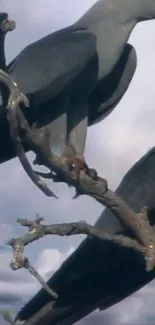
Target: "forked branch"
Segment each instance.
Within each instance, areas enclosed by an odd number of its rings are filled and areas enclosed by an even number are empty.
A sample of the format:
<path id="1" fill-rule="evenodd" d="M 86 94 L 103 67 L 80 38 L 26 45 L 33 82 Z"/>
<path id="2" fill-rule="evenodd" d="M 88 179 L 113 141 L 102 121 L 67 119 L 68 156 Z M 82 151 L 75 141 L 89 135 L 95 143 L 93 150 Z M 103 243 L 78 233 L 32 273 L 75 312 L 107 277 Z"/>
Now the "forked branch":
<path id="1" fill-rule="evenodd" d="M 17 122 L 20 131 L 22 131 L 22 138 L 18 139 L 18 143 L 26 143 L 36 154 L 39 159 L 39 163 L 49 168 L 51 172 L 50 175 L 54 182 L 64 182 L 71 186 L 78 187 L 78 193 L 81 195 L 86 194 L 96 199 L 97 201 L 106 206 L 115 214 L 124 225 L 134 236 L 135 240 L 124 236 L 110 236 L 85 223 L 73 223 L 69 224 L 45 226 L 40 224 L 40 220 L 33 223 L 27 220 L 23 221 L 18 221 L 24 226 L 28 226 L 29 230 L 27 234 L 20 238 L 12 240 L 9 244 L 13 247 L 14 253 L 14 257 L 11 265 L 15 270 L 21 267 L 25 267 L 24 262 L 25 260 L 22 255 L 25 246 L 34 241 L 47 234 L 55 234 L 63 236 L 67 236 L 75 234 L 85 234 L 97 237 L 104 241 L 109 241 L 119 245 L 138 250 L 140 254 L 142 254 L 145 260 L 147 270 L 152 270 L 155 266 L 155 242 L 153 230 L 149 223 L 147 216 L 147 209 L 142 209 L 140 213 L 136 214 L 117 194 L 108 189 L 107 181 L 99 176 L 93 178 L 83 170 L 80 175 L 80 182 L 77 178 L 77 174 L 74 170 L 70 171 L 59 157 L 58 158 L 51 154 L 48 145 L 48 138 L 49 132 L 48 127 L 44 127 L 38 130 L 35 130 L 30 127 L 23 114 L 19 106 L 20 101 L 18 96 L 14 95 L 14 90 L 17 86 L 13 84 L 11 79 L 10 97 L 11 99 L 11 105 L 16 113 L 16 118 L 11 118 L 10 121 L 11 137 L 13 141 L 17 140 L 19 133 L 17 133 Z M 31 168 L 29 175 L 32 175 L 32 171 L 36 176 L 36 174 Z M 18 155 L 21 156 L 21 146 Z M 7 74 L 7 83 L 10 78 Z M 38 187 L 40 182 L 35 182 Z M 0 74 L 0 82 L 2 80 Z M 24 161 L 21 159 L 22 165 Z"/>

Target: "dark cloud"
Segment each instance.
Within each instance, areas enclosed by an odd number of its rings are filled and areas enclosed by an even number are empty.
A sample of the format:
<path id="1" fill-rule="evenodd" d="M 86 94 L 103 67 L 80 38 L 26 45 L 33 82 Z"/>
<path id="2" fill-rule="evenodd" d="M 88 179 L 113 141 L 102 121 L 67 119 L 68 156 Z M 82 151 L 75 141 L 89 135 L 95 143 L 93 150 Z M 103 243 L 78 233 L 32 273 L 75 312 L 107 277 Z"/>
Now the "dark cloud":
<path id="1" fill-rule="evenodd" d="M 17 303 L 21 303 L 21 295 L 19 296 L 20 295 L 11 294 L 7 295 L 9 294 L 0 294 L 0 304 L 3 305 L 12 305 L 10 306 L 15 305 L 17 305 Z"/>

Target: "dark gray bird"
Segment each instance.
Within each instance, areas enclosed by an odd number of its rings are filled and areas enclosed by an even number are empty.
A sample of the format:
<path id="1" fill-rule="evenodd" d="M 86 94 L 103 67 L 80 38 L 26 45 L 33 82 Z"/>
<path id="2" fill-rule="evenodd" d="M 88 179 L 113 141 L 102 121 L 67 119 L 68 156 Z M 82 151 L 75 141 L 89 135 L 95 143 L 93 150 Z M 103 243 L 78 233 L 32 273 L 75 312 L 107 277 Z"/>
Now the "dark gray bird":
<path id="1" fill-rule="evenodd" d="M 126 45 L 129 37 L 136 24 L 141 21 L 155 18 L 155 0 L 149 0 L 147 4 L 139 0 L 134 1 L 128 0 L 104 0 L 99 0 L 78 22 L 71 26 L 47 36 L 25 48 L 12 63 L 8 66 L 9 72 L 23 92 L 28 95 L 30 102 L 30 109 L 27 110 L 27 118 L 32 123 L 36 121 L 39 127 L 42 124 L 50 124 L 51 128 L 51 134 L 49 143 L 50 149 L 53 153 L 65 159 L 67 165 L 71 163 L 80 168 L 84 165 L 84 161 L 83 157 L 87 130 L 87 126 L 104 117 L 115 107 L 122 97 L 128 87 L 134 73 L 136 66 L 136 54 L 134 49 L 130 45 Z M 8 154 L 6 157 L 2 157 L 1 161 L 8 160 Z"/>
<path id="2" fill-rule="evenodd" d="M 135 49 L 129 44 L 126 44 L 122 54 L 119 60 L 110 74 L 99 83 L 98 84 L 88 99 L 89 107 L 88 122 L 88 126 L 90 126 L 101 121 L 103 119 L 108 115 L 109 115 L 121 99 L 129 86 L 135 71 L 137 62 Z M 5 114 L 6 112 L 5 107 L 1 105 L 0 110 L 0 163 L 4 162 L 15 157 L 14 148 L 10 140 L 9 132 Z M 46 111 L 48 104 L 45 107 L 44 111 L 46 118 L 46 123 L 50 123 L 50 117 L 49 110 Z M 29 122 L 36 119 L 32 108 L 28 115 L 28 120 Z M 7 96 L 4 101 L 7 102 Z M 3 140 L 5 137 L 5 145 Z M 4 49 L 4 43 L 3 46 Z"/>
<path id="3" fill-rule="evenodd" d="M 104 83 L 102 82 L 95 89 L 92 95 L 88 102 L 89 111 L 91 111 L 91 116 L 88 116 L 90 126 L 98 117 L 98 120 L 102 118 L 103 107 L 104 105 L 104 115 L 108 113 L 113 108 L 124 93 L 128 86 L 133 74 L 133 69 L 125 68 L 134 53 L 133 49 L 130 45 L 126 45 L 124 50 L 112 73 L 106 79 L 106 81 L 104 77 Z M 0 109 L 0 162 L 3 162 L 15 156 L 16 155 L 13 144 L 10 139 L 10 130 L 6 116 L 7 111 L 6 106 L 7 106 L 8 92 L 2 84 L 1 90 L 3 101 L 3 105 Z M 39 112 L 40 122 L 43 123 L 48 124 L 56 118 L 56 114 L 53 115 L 53 111 L 51 110 L 52 102 L 51 101 L 40 108 Z M 9 72 L 10 65 L 6 68 L 6 63 L 4 49 L 4 43 L 6 31 L 2 29 L 1 31 L 0 58 L 0 68 L 4 70 Z M 30 124 L 34 121 L 36 125 L 37 115 L 34 113 L 39 111 L 32 106 L 26 115 Z M 59 94 L 58 98 L 54 99 L 54 106 L 59 116 L 59 110 L 61 103 L 59 103 L 59 99 L 61 98 L 61 94 Z M 49 196 L 54 195 L 45 185 L 43 192 Z M 36 183 L 36 174 L 32 171 L 29 177 Z M 53 128 L 53 123 L 51 123 L 50 128 L 55 131 L 55 136 L 59 135 L 58 128 Z M 22 158 L 22 163 L 24 168 L 29 164 L 27 160 Z M 3 19 L 8 20 L 7 14 L 2 14 Z M 99 106 L 99 115 L 96 113 Z M 101 92 L 101 87 L 105 90 Z M 25 150 L 27 150 L 30 148 L 26 147 Z M 30 165 L 28 169 L 30 171 Z M 110 99 L 111 93 L 112 95 Z M 69 121 L 67 125 L 69 125 Z"/>
<path id="4" fill-rule="evenodd" d="M 57 301 L 52 300 L 49 294 L 42 289 L 28 302 L 18 314 L 16 321 L 21 321 L 25 325 L 40 325 L 44 324 L 49 325 L 70 325 L 76 322 L 97 308 L 103 310 L 115 304 L 133 293 L 152 280 L 155 276 L 155 271 L 150 272 L 146 272 L 144 264 L 133 251 L 127 251 L 123 248 L 119 248 L 114 245 L 105 244 L 103 245 L 97 239 L 87 237 L 80 245 L 73 254 L 69 257 L 49 280 L 48 285 L 57 292 L 59 296 Z M 123 179 L 116 191 L 135 211 L 139 212 L 142 207 L 148 206 L 148 215 L 151 225 L 155 225 L 155 146 L 135 164 L 128 172 Z M 99 229 L 103 228 L 106 233 L 113 234 L 124 233 L 129 235 L 115 216 L 107 209 L 102 214 L 96 223 L 96 225 Z"/>

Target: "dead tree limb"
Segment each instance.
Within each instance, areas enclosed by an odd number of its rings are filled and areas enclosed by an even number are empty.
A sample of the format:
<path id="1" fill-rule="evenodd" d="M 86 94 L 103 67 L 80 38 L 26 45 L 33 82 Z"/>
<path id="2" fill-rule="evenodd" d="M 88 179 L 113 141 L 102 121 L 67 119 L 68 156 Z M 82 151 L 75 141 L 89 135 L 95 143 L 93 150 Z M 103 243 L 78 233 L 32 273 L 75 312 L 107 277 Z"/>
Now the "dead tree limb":
<path id="1" fill-rule="evenodd" d="M 136 214 L 119 196 L 108 189 L 107 182 L 106 180 L 96 175 L 92 178 L 84 169 L 80 175 L 80 181 L 77 177 L 77 173 L 73 170 L 69 170 L 65 163 L 59 158 L 51 154 L 48 144 L 48 139 L 50 130 L 48 126 L 44 127 L 41 129 L 32 129 L 26 120 L 23 113 L 20 109 L 19 105 L 21 102 L 26 104 L 24 95 L 20 91 L 17 86 L 7 74 L 0 72 L 0 82 L 4 82 L 10 91 L 9 103 L 8 107 L 13 109 L 13 114 L 11 109 L 9 109 L 11 137 L 17 148 L 16 140 L 20 144 L 19 151 L 17 150 L 18 155 L 22 164 L 25 157 L 25 153 L 21 154 L 22 143 L 25 143 L 36 153 L 39 164 L 49 168 L 51 172 L 50 175 L 53 181 L 66 183 L 70 186 L 78 187 L 78 194 L 81 195 L 85 194 L 94 198 L 103 205 L 107 206 L 132 233 L 134 236 L 136 241 L 131 241 L 131 238 L 119 236 L 107 237 L 109 235 L 102 234 L 102 240 L 109 240 L 115 243 L 117 242 L 121 245 L 132 248 L 137 249 L 142 253 L 145 260 L 147 270 L 152 270 L 155 266 L 155 241 L 154 234 L 147 217 L 147 209 L 142 209 L 140 213 Z M 24 246 L 44 235 L 43 229 L 53 234 L 64 235 L 69 235 L 82 233 L 93 236 L 100 237 L 99 232 L 96 233 L 96 229 L 95 228 L 84 223 L 74 223 L 70 225 L 61 225 L 51 226 L 51 228 L 40 225 L 40 222 L 33 224 L 29 227 L 28 237 L 19 238 L 10 242 L 10 244 L 13 248 L 14 252 L 14 258 L 11 266 L 16 269 L 22 266 L 23 260 L 22 255 Z M 40 187 L 41 182 L 37 180 L 36 182 L 32 176 L 37 175 L 32 169 L 26 171 L 39 188 L 45 189 L 44 186 Z M 20 139 L 18 136 L 17 124 L 22 135 Z"/>
<path id="2" fill-rule="evenodd" d="M 55 224 L 47 225 L 41 224 L 42 218 L 37 217 L 36 221 L 31 221 L 27 219 L 19 219 L 17 220 L 20 225 L 28 228 L 27 233 L 22 236 L 15 239 L 11 239 L 8 243 L 13 249 L 13 258 L 10 265 L 13 270 L 17 270 L 23 268 L 28 269 L 31 274 L 35 277 L 46 291 L 55 299 L 57 298 L 57 294 L 45 283 L 43 279 L 36 270 L 30 263 L 27 257 L 23 257 L 24 247 L 33 242 L 47 235 L 69 236 L 74 235 L 83 234 L 91 236 L 96 238 L 102 241 L 102 243 L 109 243 L 124 247 L 128 249 L 133 249 L 139 253 L 145 259 L 146 263 L 146 267 L 149 272 L 154 265 L 153 265 L 151 255 L 149 260 L 143 245 L 139 244 L 136 240 L 126 236 L 122 235 L 111 235 L 104 233 L 104 231 L 98 229 L 90 225 L 83 221 L 73 223 Z M 152 258 L 154 258 L 153 254 Z"/>
<path id="3" fill-rule="evenodd" d="M 16 151 L 16 153 L 24 169 L 28 175 L 38 188 L 39 188 L 43 191 L 45 195 L 50 196 L 56 197 L 54 194 L 41 179 L 33 170 L 26 156 L 21 140 L 19 132 L 19 130 L 18 111 L 20 110 L 20 106 L 23 105 L 27 108 L 29 106 L 29 102 L 27 97 L 21 92 L 17 85 L 7 73 L 2 70 L 0 70 L 0 83 L 4 84 L 9 90 L 10 94 L 8 101 L 7 110 L 7 118 L 9 122 L 10 134 L 10 136 Z"/>
<path id="4" fill-rule="evenodd" d="M 37 218 L 34 222 L 26 219 L 18 219 L 17 221 L 23 226 L 28 227 L 28 232 L 24 235 L 15 239 L 11 239 L 8 243 L 13 249 L 13 258 L 10 265 L 13 270 L 17 270 L 23 268 L 28 269 L 31 274 L 35 277 L 46 291 L 55 299 L 57 298 L 57 294 L 48 286 L 40 275 L 36 270 L 30 263 L 27 257 L 23 257 L 24 247 L 33 242 L 47 235 L 51 235 L 68 236 L 72 235 L 85 234 L 90 236 L 95 237 L 105 242 L 110 242 L 122 246 L 134 249 L 138 252 L 140 252 L 144 258 L 144 250 L 142 246 L 135 240 L 125 236 L 121 235 L 115 236 L 111 236 L 105 233 L 90 225 L 83 221 L 74 223 L 55 224 L 51 225 L 45 225 L 41 224 L 42 218 Z"/>
<path id="5" fill-rule="evenodd" d="M 28 233 L 23 236 L 16 239 L 12 239 L 7 243 L 12 247 L 13 251 L 13 258 L 10 264 L 12 270 L 17 270 L 23 268 L 28 269 L 31 274 L 36 278 L 44 289 L 55 299 L 58 297 L 56 293 L 49 287 L 37 271 L 31 264 L 27 257 L 23 257 L 24 249 L 24 247 L 35 240 L 35 236 L 38 232 L 38 230 L 40 226 L 40 222 L 43 218 L 37 218 L 33 223 L 31 222 Z M 22 220 L 18 220 L 19 223 L 24 225 L 24 220 L 20 219 Z M 40 235 L 40 237 L 38 235 L 38 239 L 43 237 Z"/>
<path id="6" fill-rule="evenodd" d="M 68 185 L 76 187 L 78 184 L 78 190 L 81 195 L 85 194 L 90 196 L 94 198 L 99 202 L 108 207 L 119 219 L 133 234 L 139 243 L 143 245 L 145 252 L 146 268 L 149 269 L 153 268 L 155 265 L 155 240 L 153 232 L 148 220 L 147 215 L 147 210 L 145 207 L 138 215 L 115 193 L 108 189 L 107 182 L 106 180 L 98 176 L 94 179 L 89 176 L 85 171 L 81 171 L 80 180 L 77 181 L 77 177 L 76 172 L 67 170 L 65 165 L 63 165 L 61 160 L 54 156 L 50 154 L 48 148 L 42 145 L 42 140 L 38 138 L 36 133 L 29 128 L 27 123 L 23 116 L 20 110 L 20 120 L 24 119 L 23 120 L 23 126 L 25 130 L 25 136 L 24 140 L 29 144 L 35 153 L 41 157 L 43 165 L 49 168 L 52 172 L 55 171 L 56 175 L 51 174 L 52 179 L 57 181 L 60 180 L 68 184 Z M 44 132 L 42 137 L 47 136 Z"/>

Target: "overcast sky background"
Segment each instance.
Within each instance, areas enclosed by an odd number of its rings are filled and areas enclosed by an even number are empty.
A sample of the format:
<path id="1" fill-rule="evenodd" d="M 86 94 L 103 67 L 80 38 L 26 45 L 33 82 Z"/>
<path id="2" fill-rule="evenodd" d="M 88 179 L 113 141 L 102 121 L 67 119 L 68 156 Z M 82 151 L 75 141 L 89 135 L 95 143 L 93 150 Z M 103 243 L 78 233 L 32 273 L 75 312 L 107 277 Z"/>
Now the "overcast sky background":
<path id="1" fill-rule="evenodd" d="M 98 173 L 107 179 L 110 187 L 114 190 L 129 167 L 155 144 L 155 33 L 155 22 L 146 22 L 138 25 L 132 34 L 130 41 L 136 48 L 138 56 L 138 65 L 136 73 L 129 89 L 121 102 L 112 114 L 105 120 L 96 126 L 89 128 L 86 149 L 86 159 L 89 165 L 97 169 Z M 17 217 L 24 217 L 33 218 L 37 212 L 45 217 L 46 223 L 59 222 L 64 222 L 82 219 L 92 223 L 98 218 L 103 208 L 91 198 L 83 197 L 72 201 L 74 191 L 63 185 L 54 185 L 49 182 L 59 197 L 59 201 L 47 198 L 33 185 L 22 169 L 18 160 L 15 159 L 0 166 L 0 273 L 0 306 L 14 311 L 19 309 L 39 288 L 37 282 L 24 270 L 13 272 L 9 267 L 12 254 L 11 250 L 4 245 L 9 238 L 18 236 L 24 231 L 16 223 Z M 8 35 L 6 43 L 6 50 L 8 62 L 16 56 L 23 47 L 41 37 L 76 21 L 95 1 L 91 0 L 18 0 L 14 2 L 10 0 L 0 0 L 0 11 L 7 11 L 12 19 L 16 19 L 17 25 L 16 30 Z M 95 313 L 80 322 L 82 325 L 92 323 L 105 324 L 146 324 L 153 324 L 155 315 L 154 306 L 155 289 L 152 283 L 133 296 L 103 313 Z M 77 246 L 83 238 L 83 236 L 68 238 L 45 238 L 33 244 L 26 249 L 26 254 L 45 278 L 47 273 L 54 272 L 62 262 Z"/>

